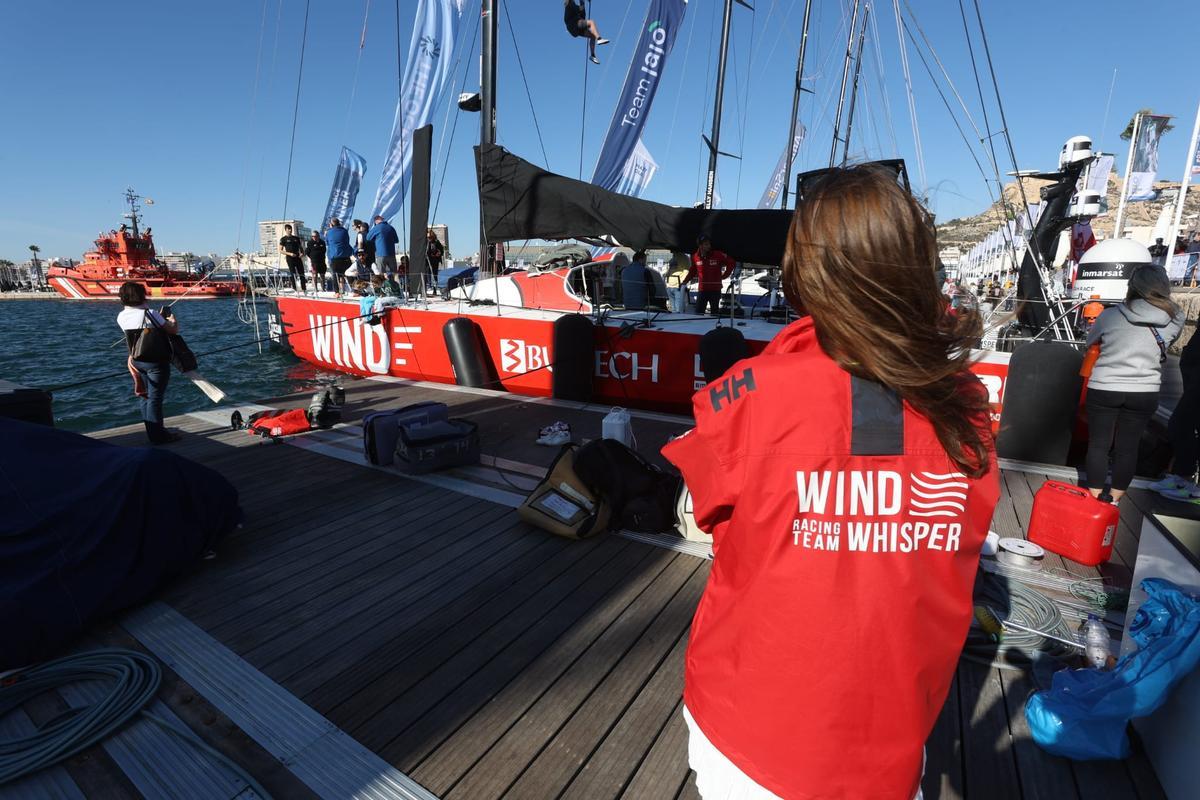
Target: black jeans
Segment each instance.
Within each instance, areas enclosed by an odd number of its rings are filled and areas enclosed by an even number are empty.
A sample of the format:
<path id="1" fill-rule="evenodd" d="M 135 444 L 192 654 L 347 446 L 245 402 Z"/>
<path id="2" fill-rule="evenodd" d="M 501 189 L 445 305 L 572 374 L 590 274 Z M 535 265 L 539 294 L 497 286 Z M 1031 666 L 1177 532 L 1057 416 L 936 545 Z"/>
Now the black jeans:
<path id="1" fill-rule="evenodd" d="M 702 290 L 697 292 L 696 313 L 703 315 L 706 313 L 706 308 L 711 307 L 711 313 L 714 315 L 719 315 L 719 310 L 721 290 Z"/>
<path id="2" fill-rule="evenodd" d="M 286 262 L 290 275 L 291 281 L 294 289 L 298 281 L 300 291 L 305 292 L 307 289 L 307 282 L 303 262 L 301 258 L 288 256 Z"/>
<path id="3" fill-rule="evenodd" d="M 1134 476 L 1140 440 L 1148 422 L 1158 407 L 1159 392 L 1125 392 L 1088 389 L 1086 406 L 1089 428 L 1089 439 L 1086 460 L 1088 488 L 1099 489 L 1104 488 L 1110 451 L 1112 455 L 1112 490 L 1126 491 Z"/>
<path id="4" fill-rule="evenodd" d="M 1173 460 L 1172 473 L 1192 481 L 1197 468 L 1198 453 L 1200 453 L 1200 426 L 1200 367 L 1181 368 L 1183 372 L 1183 393 L 1173 412 L 1167 429 L 1173 452 Z"/>

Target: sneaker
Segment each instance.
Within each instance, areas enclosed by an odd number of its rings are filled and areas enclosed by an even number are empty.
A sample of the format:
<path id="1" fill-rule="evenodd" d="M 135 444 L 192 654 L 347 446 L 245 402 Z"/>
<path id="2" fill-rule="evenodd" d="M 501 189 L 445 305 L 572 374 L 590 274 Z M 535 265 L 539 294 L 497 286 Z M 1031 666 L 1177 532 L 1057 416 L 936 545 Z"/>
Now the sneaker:
<path id="1" fill-rule="evenodd" d="M 610 40 L 609 40 L 605 38 L 598 38 L 596 42 L 597 45 L 604 45 L 610 43 Z"/>
<path id="2" fill-rule="evenodd" d="M 570 433 L 565 431 L 554 431 L 538 438 L 536 444 L 547 446 L 560 446 L 568 443 L 572 440 Z"/>
<path id="3" fill-rule="evenodd" d="M 590 55 L 590 60 L 593 64 L 598 65 L 601 63 L 599 59 L 594 55 L 592 55 L 591 57 Z"/>
<path id="4" fill-rule="evenodd" d="M 1163 478 L 1156 482 L 1149 485 L 1147 488 L 1157 492 L 1172 491 L 1176 491 L 1185 487 L 1189 482 L 1182 478 L 1176 475 L 1168 473 Z"/>
<path id="5" fill-rule="evenodd" d="M 1189 501 L 1200 499 L 1200 487 L 1190 481 L 1182 480 L 1177 488 L 1157 490 L 1160 495 L 1174 500 L 1185 501 Z"/>

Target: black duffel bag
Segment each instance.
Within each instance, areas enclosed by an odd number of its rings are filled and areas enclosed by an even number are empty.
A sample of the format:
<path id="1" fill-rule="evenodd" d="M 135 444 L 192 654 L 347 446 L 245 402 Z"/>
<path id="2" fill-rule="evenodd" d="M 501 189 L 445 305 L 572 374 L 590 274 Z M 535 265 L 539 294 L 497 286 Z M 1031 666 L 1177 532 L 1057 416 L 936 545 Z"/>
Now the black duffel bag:
<path id="1" fill-rule="evenodd" d="M 575 455 L 574 468 L 577 475 L 591 490 L 606 500 L 612 508 L 612 527 L 647 533 L 676 532 L 675 506 L 681 479 L 665 472 L 622 443 L 612 439 L 598 439 L 583 445 Z"/>

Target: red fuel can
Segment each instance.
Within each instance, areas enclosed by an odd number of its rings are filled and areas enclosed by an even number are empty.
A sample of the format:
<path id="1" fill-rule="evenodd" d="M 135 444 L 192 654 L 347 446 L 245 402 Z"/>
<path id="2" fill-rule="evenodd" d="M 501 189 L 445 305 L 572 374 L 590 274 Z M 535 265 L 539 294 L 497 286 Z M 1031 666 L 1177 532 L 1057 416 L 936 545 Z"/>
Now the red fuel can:
<path id="1" fill-rule="evenodd" d="M 1110 559 L 1119 521 L 1119 512 L 1117 506 L 1093 498 L 1087 489 L 1057 481 L 1047 481 L 1035 495 L 1027 536 L 1028 540 L 1064 557 L 1088 566 L 1095 566 Z"/>

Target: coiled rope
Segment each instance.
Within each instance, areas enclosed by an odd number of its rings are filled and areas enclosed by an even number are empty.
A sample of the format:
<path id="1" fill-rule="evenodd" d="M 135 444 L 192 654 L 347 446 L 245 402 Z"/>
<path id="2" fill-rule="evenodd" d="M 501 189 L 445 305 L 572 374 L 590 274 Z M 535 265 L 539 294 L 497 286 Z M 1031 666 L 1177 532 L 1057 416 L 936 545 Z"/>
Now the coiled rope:
<path id="1" fill-rule="evenodd" d="M 1067 625 L 1058 606 L 1046 596 L 1014 580 L 999 578 L 981 572 L 975 589 L 974 602 L 978 605 L 985 605 L 993 611 L 1001 623 L 1008 620 L 1023 626 L 1067 639 L 1076 638 Z M 1044 653 L 1056 657 L 1063 657 L 1074 652 L 1062 644 L 1033 633 L 1006 628 L 998 643 L 989 634 L 974 625 L 969 629 L 962 657 L 974 662 L 1006 670 L 1025 671 Z"/>
<path id="2" fill-rule="evenodd" d="M 106 683 L 105 695 L 92 705 L 72 709 L 44 724 L 37 733 L 21 738 L 0 741 L 0 786 L 58 763 L 99 743 L 122 728 L 139 714 L 195 746 L 226 766 L 262 798 L 271 798 L 265 789 L 239 765 L 206 743 L 191 731 L 144 710 L 154 699 L 162 680 L 161 667 L 155 659 L 142 653 L 125 649 L 109 648 L 71 655 L 20 671 L 0 681 L 0 718 L 41 694 L 81 681 L 102 681 Z"/>

